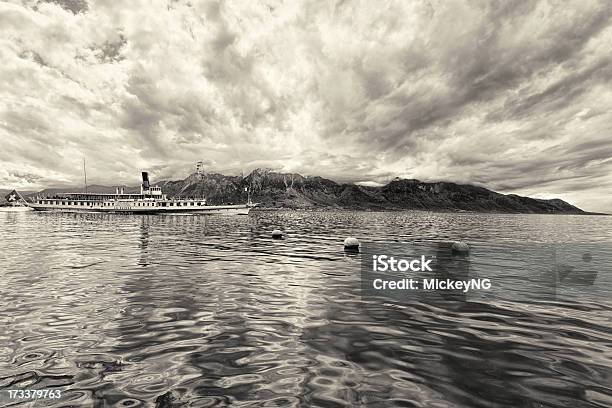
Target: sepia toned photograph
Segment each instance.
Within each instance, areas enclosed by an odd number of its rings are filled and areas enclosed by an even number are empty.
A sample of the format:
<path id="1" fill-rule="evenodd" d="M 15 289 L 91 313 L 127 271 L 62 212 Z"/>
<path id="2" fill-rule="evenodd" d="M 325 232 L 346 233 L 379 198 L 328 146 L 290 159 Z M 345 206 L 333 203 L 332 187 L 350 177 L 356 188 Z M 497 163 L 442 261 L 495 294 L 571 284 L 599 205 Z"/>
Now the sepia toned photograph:
<path id="1" fill-rule="evenodd" d="M 612 4 L 608 1 L 353 0 L 0 0 L 0 407 L 231 407 L 612 408 Z"/>

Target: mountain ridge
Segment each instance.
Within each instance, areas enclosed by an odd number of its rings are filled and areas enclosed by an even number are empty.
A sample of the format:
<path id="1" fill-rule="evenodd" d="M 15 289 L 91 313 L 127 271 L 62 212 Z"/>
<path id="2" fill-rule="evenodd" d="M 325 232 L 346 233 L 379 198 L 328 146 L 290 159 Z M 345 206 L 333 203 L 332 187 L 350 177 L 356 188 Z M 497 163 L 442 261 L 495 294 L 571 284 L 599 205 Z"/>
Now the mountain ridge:
<path id="1" fill-rule="evenodd" d="M 539 199 L 510 194 L 503 194 L 478 186 L 448 182 L 425 182 L 414 179 L 404 179 L 396 178 L 382 186 L 365 186 L 347 183 L 340 183 L 318 176 L 304 176 L 297 173 L 282 173 L 267 169 L 255 169 L 247 176 L 228 176 L 217 173 L 192 174 L 182 180 L 164 180 L 153 184 L 161 187 L 169 197 L 205 197 L 210 204 L 244 203 L 247 199 L 246 187 L 250 190 L 250 195 L 253 202 L 258 202 L 262 208 L 319 209 L 463 211 L 477 212 L 560 214 L 591 214 L 560 199 Z M 114 193 L 116 187 L 100 186 L 89 186 L 89 192 Z M 52 194 L 68 190 L 67 189 L 46 189 L 30 195 L 41 195 Z M 139 192 L 139 187 L 123 186 L 126 193 Z"/>

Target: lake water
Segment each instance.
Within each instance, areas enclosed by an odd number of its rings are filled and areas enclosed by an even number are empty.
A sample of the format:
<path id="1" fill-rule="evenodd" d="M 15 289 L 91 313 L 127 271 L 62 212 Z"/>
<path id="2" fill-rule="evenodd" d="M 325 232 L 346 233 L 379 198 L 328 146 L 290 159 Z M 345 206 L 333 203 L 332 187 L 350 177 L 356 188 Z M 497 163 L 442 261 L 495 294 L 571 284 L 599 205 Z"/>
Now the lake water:
<path id="1" fill-rule="evenodd" d="M 388 213 L 346 212 L 259 212 L 246 216 L 148 216 L 42 213 L 0 213 L 0 326 L 0 407 L 20 402 L 8 398 L 8 389 L 60 389 L 61 400 L 42 399 L 34 406 L 207 406 L 434 407 L 612 407 L 612 274 L 612 217 L 572 216 L 453 214 L 418 212 Z M 470 243 L 469 274 L 492 279 L 493 289 L 462 296 L 406 296 L 400 299 L 361 295 L 360 280 L 360 254 L 344 253 L 341 241 L 352 235 L 367 243 L 436 243 L 462 239 Z M 274 228 L 285 230 L 285 239 L 275 240 L 269 236 Z"/>

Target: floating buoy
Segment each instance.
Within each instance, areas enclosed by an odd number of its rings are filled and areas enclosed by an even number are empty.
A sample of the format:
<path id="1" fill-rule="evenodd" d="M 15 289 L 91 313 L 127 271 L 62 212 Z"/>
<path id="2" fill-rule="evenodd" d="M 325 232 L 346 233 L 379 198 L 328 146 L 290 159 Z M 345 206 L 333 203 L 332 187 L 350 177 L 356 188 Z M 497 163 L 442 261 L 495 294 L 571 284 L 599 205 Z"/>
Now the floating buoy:
<path id="1" fill-rule="evenodd" d="M 344 249 L 347 251 L 358 252 L 359 250 L 360 244 L 359 240 L 353 237 L 349 237 L 344 240 Z"/>
<path id="2" fill-rule="evenodd" d="M 468 244 L 462 241 L 456 241 L 452 243 L 451 248 L 452 253 L 457 254 L 467 255 L 468 254 L 470 249 Z"/>
<path id="3" fill-rule="evenodd" d="M 272 238 L 277 239 L 281 239 L 283 236 L 282 230 L 276 229 L 272 231 Z"/>

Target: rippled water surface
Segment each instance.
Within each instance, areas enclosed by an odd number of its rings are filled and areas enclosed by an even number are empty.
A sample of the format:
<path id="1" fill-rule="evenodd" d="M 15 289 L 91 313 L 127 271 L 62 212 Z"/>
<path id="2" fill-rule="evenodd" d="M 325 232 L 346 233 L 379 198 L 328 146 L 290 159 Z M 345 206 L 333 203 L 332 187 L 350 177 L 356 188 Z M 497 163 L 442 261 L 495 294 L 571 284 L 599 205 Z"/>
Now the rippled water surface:
<path id="1" fill-rule="evenodd" d="M 7 389 L 61 389 L 62 399 L 38 401 L 37 406 L 187 406 L 456 407 L 612 407 L 612 314 L 610 260 L 612 217 L 348 212 L 259 212 L 246 216 L 149 216 L 0 212 L 0 307 L 0 406 L 19 403 L 7 398 Z M 400 299 L 360 296 L 360 258 L 369 254 L 344 254 L 342 240 L 352 235 L 366 242 L 439 242 L 461 239 L 471 243 L 470 274 L 492 278 L 494 290 L 457 297 L 407 297 Z M 531 249 L 556 247 L 565 248 L 551 258 L 529 263 Z M 286 232 L 283 240 L 272 240 L 269 233 L 277 227 Z M 565 278 L 542 279 L 551 270 Z M 564 263 L 566 269 L 551 268 L 553 262 Z M 580 255 L 588 251 L 593 257 L 586 262 Z"/>

